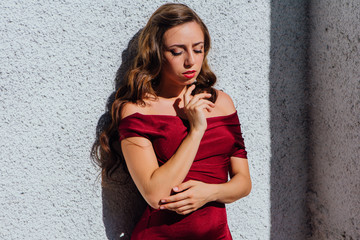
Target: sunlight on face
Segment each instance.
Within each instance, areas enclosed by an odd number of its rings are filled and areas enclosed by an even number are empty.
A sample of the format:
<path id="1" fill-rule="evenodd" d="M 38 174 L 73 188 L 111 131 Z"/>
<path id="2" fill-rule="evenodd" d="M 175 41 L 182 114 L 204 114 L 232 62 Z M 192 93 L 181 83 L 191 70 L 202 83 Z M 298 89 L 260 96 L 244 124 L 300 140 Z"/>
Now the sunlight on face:
<path id="1" fill-rule="evenodd" d="M 204 58 L 204 34 L 199 24 L 195 22 L 189 22 L 172 28 L 166 31 L 163 37 L 164 49 L 163 54 L 165 59 L 161 72 L 161 80 L 162 84 L 166 84 L 187 85 L 193 83 L 200 72 Z"/>

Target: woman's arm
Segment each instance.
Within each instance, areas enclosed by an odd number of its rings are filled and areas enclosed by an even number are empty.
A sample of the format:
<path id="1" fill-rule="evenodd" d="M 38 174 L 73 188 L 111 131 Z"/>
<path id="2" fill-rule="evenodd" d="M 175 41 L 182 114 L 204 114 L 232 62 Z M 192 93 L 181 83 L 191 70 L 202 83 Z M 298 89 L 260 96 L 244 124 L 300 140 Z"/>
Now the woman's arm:
<path id="1" fill-rule="evenodd" d="M 246 196 L 250 193 L 252 186 L 249 168 L 248 164 L 248 160 L 244 158 L 231 157 L 230 161 L 231 163 L 230 175 L 231 179 L 227 183 L 215 185 L 215 190 L 214 197 L 215 201 L 226 203 L 230 203 L 235 201 Z"/>
<path id="2" fill-rule="evenodd" d="M 137 187 L 144 198 L 152 208 L 159 208 L 159 203 L 161 198 L 170 195 L 172 187 L 181 184 L 188 172 L 195 157 L 203 135 L 207 126 L 204 110 L 210 111 L 214 107 L 213 103 L 205 99 L 211 96 L 210 94 L 204 93 L 191 96 L 191 92 L 195 86 L 189 87 L 184 96 L 185 111 L 190 125 L 190 130 L 188 135 L 183 141 L 175 153 L 166 163 L 159 167 L 155 153 L 151 142 L 147 139 L 139 137 L 133 137 L 127 138 L 121 141 L 121 148 L 129 171 Z"/>
<path id="3" fill-rule="evenodd" d="M 230 203 L 248 195 L 251 190 L 251 182 L 249 168 L 247 159 L 234 157 L 231 157 L 230 163 L 231 163 L 230 175 L 231 179 L 227 182 L 222 184 L 208 184 L 198 181 L 191 180 L 181 184 L 173 189 L 174 192 L 178 192 L 178 194 L 162 199 L 160 209 L 166 209 L 171 210 L 183 215 L 191 213 L 201 207 L 208 202 L 215 201 L 223 203 Z"/>

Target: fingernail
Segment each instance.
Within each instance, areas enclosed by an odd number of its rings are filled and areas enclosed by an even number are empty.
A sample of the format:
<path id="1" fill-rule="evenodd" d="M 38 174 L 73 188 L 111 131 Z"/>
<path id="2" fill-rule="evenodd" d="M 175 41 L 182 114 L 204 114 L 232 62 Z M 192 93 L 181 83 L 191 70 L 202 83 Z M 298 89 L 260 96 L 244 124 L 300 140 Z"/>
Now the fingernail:
<path id="1" fill-rule="evenodd" d="M 165 200 L 161 200 L 161 203 L 165 203 L 166 201 Z"/>
<path id="2" fill-rule="evenodd" d="M 178 187 L 174 187 L 173 189 L 174 191 L 178 191 Z"/>
<path id="3" fill-rule="evenodd" d="M 160 206 L 160 209 L 165 209 L 165 207 L 164 206 Z"/>

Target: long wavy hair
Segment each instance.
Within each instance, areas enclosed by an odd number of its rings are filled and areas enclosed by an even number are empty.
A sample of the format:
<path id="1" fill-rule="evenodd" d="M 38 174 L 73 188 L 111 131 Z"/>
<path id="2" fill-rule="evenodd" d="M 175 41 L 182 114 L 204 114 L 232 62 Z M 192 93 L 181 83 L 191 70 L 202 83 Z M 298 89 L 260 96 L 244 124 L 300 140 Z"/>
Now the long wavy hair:
<path id="1" fill-rule="evenodd" d="M 209 99 L 214 103 L 217 97 L 215 89 L 212 88 L 216 81 L 216 76 L 209 68 L 206 57 L 210 48 L 210 36 L 207 28 L 198 15 L 191 9 L 183 4 L 164 4 L 153 13 L 145 27 L 141 31 L 138 42 L 138 52 L 134 60 L 132 65 L 126 73 L 121 85 L 116 92 L 115 99 L 111 107 L 111 123 L 102 131 L 92 147 L 91 156 L 94 161 L 102 170 L 102 177 L 113 180 L 112 175 L 118 167 L 122 164 L 126 166 L 121 151 L 119 141 L 119 137 L 117 129 L 121 118 L 120 114 L 122 105 L 127 102 L 145 105 L 145 100 L 150 96 L 156 97 L 156 87 L 159 83 L 159 77 L 163 63 L 163 35 L 169 29 L 176 26 L 193 21 L 199 24 L 204 34 L 204 58 L 201 70 L 197 78 L 196 87 L 193 93 L 208 92 L 213 96 Z"/>

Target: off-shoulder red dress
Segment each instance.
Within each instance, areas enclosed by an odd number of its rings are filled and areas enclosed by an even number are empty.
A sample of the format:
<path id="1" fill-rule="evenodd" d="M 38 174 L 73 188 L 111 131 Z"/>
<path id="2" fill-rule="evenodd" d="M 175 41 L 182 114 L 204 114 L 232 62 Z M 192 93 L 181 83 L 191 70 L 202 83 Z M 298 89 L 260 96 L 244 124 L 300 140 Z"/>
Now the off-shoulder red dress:
<path id="1" fill-rule="evenodd" d="M 148 206 L 140 220 L 133 231 L 131 239 L 140 240 L 150 239 L 151 240 L 166 239 L 203 240 L 232 239 L 228 226 L 225 205 L 218 202 L 209 202 L 199 209 L 189 214 L 184 216 L 172 211 L 154 209 Z M 247 154 L 245 150 L 244 143 L 241 133 L 237 112 L 229 115 L 207 118 L 207 128 L 201 142 L 195 159 L 184 181 L 195 180 L 214 184 L 225 183 L 228 179 L 228 170 L 231 156 L 242 158 L 247 158 Z M 175 152 L 189 131 L 189 122 L 177 116 L 165 115 L 144 115 L 137 112 L 122 119 L 118 129 L 120 140 L 130 137 L 143 137 L 149 139 L 152 143 L 160 166 L 166 162 Z"/>

